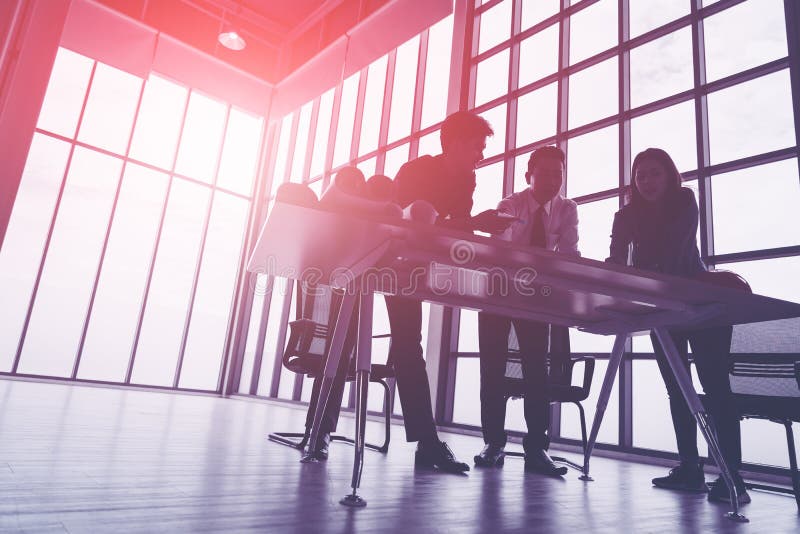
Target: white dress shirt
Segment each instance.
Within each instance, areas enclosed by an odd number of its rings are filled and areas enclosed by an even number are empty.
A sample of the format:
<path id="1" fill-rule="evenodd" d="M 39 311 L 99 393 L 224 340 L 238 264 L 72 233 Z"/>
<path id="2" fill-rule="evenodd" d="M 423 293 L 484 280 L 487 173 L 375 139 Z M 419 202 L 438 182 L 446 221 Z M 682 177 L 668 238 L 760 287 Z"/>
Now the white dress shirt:
<path id="1" fill-rule="evenodd" d="M 575 256 L 581 256 L 578 247 L 578 226 L 577 203 L 558 194 L 544 205 L 545 214 L 543 218 L 544 222 L 547 250 L 555 251 Z M 513 194 L 500 201 L 497 207 L 498 211 L 521 219 L 521 221 L 514 221 L 506 231 L 498 235 L 501 239 L 522 245 L 529 245 L 531 240 L 533 214 L 539 209 L 540 205 L 534 197 L 531 188 L 529 187 L 524 190 Z"/>

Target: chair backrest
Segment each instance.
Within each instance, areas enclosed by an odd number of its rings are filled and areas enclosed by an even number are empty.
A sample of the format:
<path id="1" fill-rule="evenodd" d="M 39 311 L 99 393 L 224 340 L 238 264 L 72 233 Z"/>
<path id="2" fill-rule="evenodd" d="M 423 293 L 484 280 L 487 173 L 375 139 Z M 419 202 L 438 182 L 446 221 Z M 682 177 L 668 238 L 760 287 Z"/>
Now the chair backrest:
<path id="1" fill-rule="evenodd" d="M 730 386 L 734 394 L 776 398 L 800 399 L 800 318 L 788 319 L 734 326 L 731 347 L 731 362 L 729 368 Z"/>

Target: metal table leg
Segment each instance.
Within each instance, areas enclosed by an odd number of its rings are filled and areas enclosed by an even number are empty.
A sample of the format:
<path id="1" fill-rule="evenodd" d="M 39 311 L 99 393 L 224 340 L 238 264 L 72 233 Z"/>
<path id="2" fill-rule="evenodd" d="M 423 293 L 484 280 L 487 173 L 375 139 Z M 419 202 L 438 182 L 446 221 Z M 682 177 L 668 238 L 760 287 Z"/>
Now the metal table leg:
<path id="1" fill-rule="evenodd" d="M 366 501 L 356 493 L 360 485 L 363 467 L 367 408 L 367 398 L 371 364 L 371 357 L 373 298 L 372 294 L 362 292 L 360 299 L 357 352 L 356 359 L 356 430 L 354 446 L 354 460 L 351 484 L 352 492 L 341 499 L 340 504 L 350 507 L 363 507 L 367 505 Z"/>
<path id="2" fill-rule="evenodd" d="M 591 481 L 593 480 L 589 473 L 589 462 L 597 437 L 599 430 L 611 393 L 616 376 L 621 363 L 625 345 L 628 336 L 620 333 L 616 337 L 597 403 L 596 410 L 588 442 L 586 448 L 584 458 L 583 473 L 580 479 L 586 481 Z"/>
<path id="3" fill-rule="evenodd" d="M 669 332 L 663 328 L 657 328 L 653 330 L 659 341 L 685 400 L 697 423 L 708 445 L 709 452 L 720 469 L 721 475 L 729 490 L 733 511 L 726 513 L 726 517 L 737 522 L 749 522 L 747 518 L 739 513 L 738 493 L 730 470 L 722 455 L 713 426 L 694 388 L 691 378 L 682 363 L 680 355 Z"/>
<path id="4" fill-rule="evenodd" d="M 313 453 L 316 449 L 322 421 L 330 395 L 340 360 L 343 356 L 343 350 L 348 328 L 354 307 L 357 301 L 357 294 L 350 290 L 346 290 L 342 299 L 331 340 L 329 351 L 326 359 L 319 396 L 314 415 L 309 441 L 308 449 L 312 453 L 305 455 L 300 461 L 304 463 L 311 463 L 319 461 Z"/>

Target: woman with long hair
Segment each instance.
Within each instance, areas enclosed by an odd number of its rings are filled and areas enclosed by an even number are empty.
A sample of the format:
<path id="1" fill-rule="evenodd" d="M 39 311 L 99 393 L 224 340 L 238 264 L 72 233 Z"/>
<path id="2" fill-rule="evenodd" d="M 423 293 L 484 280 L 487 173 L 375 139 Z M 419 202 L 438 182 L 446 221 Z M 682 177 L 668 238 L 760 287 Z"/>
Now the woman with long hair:
<path id="1" fill-rule="evenodd" d="M 611 239 L 609 262 L 690 278 L 701 278 L 707 270 L 700 256 L 697 243 L 698 207 L 692 190 L 681 186 L 681 176 L 671 157 L 663 149 L 649 148 L 636 155 L 632 165 L 632 183 L 628 203 L 615 214 Z M 739 503 L 751 502 L 738 471 L 741 465 L 741 451 L 739 418 L 734 409 L 728 377 L 728 361 L 733 327 L 725 326 L 695 331 L 670 332 L 688 372 L 689 366 L 687 342 L 691 344 L 693 358 L 706 396 L 708 409 L 716 429 L 722 453 L 734 477 Z M 652 482 L 657 487 L 687 491 L 708 492 L 697 448 L 697 426 L 677 384 L 658 339 L 650 334 L 658 365 L 667 389 L 680 462 L 667 476 L 655 478 Z M 713 485 L 708 500 L 730 502 L 728 489 L 721 477 Z"/>

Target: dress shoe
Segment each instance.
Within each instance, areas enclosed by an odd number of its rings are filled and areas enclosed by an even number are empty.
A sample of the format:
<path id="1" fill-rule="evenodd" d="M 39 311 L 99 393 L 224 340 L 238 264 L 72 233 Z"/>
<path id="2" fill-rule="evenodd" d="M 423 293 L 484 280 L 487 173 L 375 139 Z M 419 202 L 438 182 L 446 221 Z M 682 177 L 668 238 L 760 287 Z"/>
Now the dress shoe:
<path id="1" fill-rule="evenodd" d="M 475 465 L 479 467 L 503 467 L 505 455 L 503 446 L 487 444 L 479 454 L 474 457 Z"/>
<path id="2" fill-rule="evenodd" d="M 657 487 L 667 489 L 699 493 L 704 493 L 708 491 L 704 477 L 702 465 L 696 462 L 683 462 L 670 470 L 667 476 L 652 479 L 652 484 Z"/>
<path id="3" fill-rule="evenodd" d="M 309 448 L 306 452 L 301 461 L 303 462 L 320 461 L 324 461 L 328 459 L 329 444 L 331 440 L 330 433 L 320 433 L 317 439 L 316 446 L 313 451 Z"/>
<path id="4" fill-rule="evenodd" d="M 441 471 L 460 474 L 470 470 L 470 467 L 465 463 L 458 461 L 446 443 L 436 440 L 430 441 L 420 441 L 415 454 L 415 467 L 436 468 Z"/>
<path id="5" fill-rule="evenodd" d="M 549 456 L 546 451 L 541 449 L 530 452 L 526 451 L 525 458 L 525 471 L 528 472 L 552 476 L 564 476 L 567 472 L 567 468 L 562 466 L 560 467 L 555 464 Z"/>

